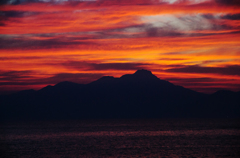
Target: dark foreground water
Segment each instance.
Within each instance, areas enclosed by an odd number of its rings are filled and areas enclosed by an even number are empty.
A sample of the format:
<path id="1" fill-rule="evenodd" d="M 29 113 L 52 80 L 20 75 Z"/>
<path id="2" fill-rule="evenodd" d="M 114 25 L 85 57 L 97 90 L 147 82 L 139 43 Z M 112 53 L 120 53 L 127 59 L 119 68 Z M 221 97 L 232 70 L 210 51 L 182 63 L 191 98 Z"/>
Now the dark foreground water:
<path id="1" fill-rule="evenodd" d="M 204 119 L 193 120 L 189 119 L 167 119 L 160 119 L 158 120 L 93 120 L 71 121 L 32 122 L 24 123 L 1 123 L 0 148 L 0 157 L 21 157 L 25 158 L 50 157 L 58 158 L 63 157 L 150 157 L 225 157 L 240 157 L 240 120 Z"/>

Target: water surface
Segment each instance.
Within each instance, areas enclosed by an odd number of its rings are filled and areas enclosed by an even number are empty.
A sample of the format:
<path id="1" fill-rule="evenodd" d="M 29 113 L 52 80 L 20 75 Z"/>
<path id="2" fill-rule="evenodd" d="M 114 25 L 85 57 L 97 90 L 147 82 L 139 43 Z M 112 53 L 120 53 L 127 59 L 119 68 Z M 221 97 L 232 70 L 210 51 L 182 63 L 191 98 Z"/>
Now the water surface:
<path id="1" fill-rule="evenodd" d="M 51 121 L 35 122 L 1 123 L 0 147 L 1 151 L 5 157 L 56 157 L 240 157 L 240 124 L 239 120 L 233 119 L 144 119 L 135 120 L 130 119 L 126 120 L 91 120 L 69 121 Z"/>

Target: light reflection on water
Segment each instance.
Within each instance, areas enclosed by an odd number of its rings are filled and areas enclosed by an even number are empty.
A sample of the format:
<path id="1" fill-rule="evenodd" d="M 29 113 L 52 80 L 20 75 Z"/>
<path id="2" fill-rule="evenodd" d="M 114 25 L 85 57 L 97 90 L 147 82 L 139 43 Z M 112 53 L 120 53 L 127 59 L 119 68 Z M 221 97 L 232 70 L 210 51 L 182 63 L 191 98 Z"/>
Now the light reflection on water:
<path id="1" fill-rule="evenodd" d="M 93 137 L 99 136 L 97 137 L 106 136 L 112 137 L 115 136 L 121 136 L 128 137 L 133 136 L 137 137 L 146 136 L 191 136 L 189 135 L 196 136 L 204 136 L 204 135 L 208 136 L 215 135 L 213 136 L 230 135 L 234 135 L 238 136 L 240 134 L 240 130 L 221 130 L 218 129 L 214 130 L 185 130 L 165 131 L 130 131 L 132 132 L 126 131 L 107 131 L 87 132 L 73 132 L 65 133 L 49 134 L 33 135 L 35 134 L 29 135 L 9 135 L 4 137 L 0 137 L 2 139 L 7 139 L 11 140 L 16 139 L 43 139 L 67 137 L 86 137 L 95 136 Z"/>
<path id="2" fill-rule="evenodd" d="M 6 157 L 93 157 L 240 157 L 240 131 L 239 120 L 117 120 L 105 120 L 103 121 L 95 120 L 89 121 L 54 122 L 20 123 L 15 123 L 2 125 L 0 139 L 1 153 Z"/>

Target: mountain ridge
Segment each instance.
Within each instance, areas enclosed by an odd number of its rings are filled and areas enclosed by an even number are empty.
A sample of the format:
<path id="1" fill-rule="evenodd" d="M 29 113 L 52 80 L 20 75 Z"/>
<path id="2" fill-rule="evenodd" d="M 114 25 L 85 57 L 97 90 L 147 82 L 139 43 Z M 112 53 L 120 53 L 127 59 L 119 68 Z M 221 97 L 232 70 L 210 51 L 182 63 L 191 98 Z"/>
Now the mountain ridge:
<path id="1" fill-rule="evenodd" d="M 65 81 L 52 86 L 47 86 L 37 91 L 31 90 L 13 94 L 4 97 L 0 97 L 1 106 L 0 107 L 2 117 L 1 119 L 5 120 L 38 119 L 36 120 L 49 119 L 58 119 L 113 118 L 203 118 L 215 118 L 240 117 L 240 93 L 224 91 L 210 95 L 201 93 L 185 88 L 181 86 L 177 86 L 167 81 L 159 79 L 150 71 L 141 69 L 143 70 L 138 70 L 133 74 L 128 74 L 124 75 L 119 78 L 115 78 L 111 76 L 105 76 L 95 81 L 88 84 L 81 84 Z"/>

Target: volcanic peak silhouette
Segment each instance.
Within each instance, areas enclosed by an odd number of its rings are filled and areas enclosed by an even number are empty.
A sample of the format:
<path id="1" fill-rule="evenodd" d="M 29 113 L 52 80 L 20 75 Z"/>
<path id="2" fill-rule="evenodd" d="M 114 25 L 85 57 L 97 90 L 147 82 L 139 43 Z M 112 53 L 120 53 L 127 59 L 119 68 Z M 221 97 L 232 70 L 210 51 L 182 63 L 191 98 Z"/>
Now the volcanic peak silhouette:
<path id="1" fill-rule="evenodd" d="M 141 69 L 143 70 L 138 70 L 134 73 L 124 75 L 119 78 L 115 78 L 111 76 L 105 76 L 95 81 L 88 84 L 79 84 L 67 81 L 61 82 L 53 86 L 47 86 L 38 91 L 31 90 L 29 91 L 24 91 L 6 96 L 0 96 L 0 116 L 5 120 L 38 119 L 55 119 L 109 118 L 187 118 L 197 118 L 202 117 L 206 118 L 215 117 L 219 117 L 223 118 L 230 117 L 240 117 L 240 93 L 234 92 L 222 91 L 209 95 L 193 91 L 194 90 L 187 89 L 181 86 L 177 86 L 167 81 L 160 79 L 147 70 Z"/>
<path id="2" fill-rule="evenodd" d="M 152 76 L 153 75 L 151 71 L 143 69 L 139 70 L 138 70 L 133 74 L 136 75 L 141 75 L 139 76 L 147 75 Z"/>

